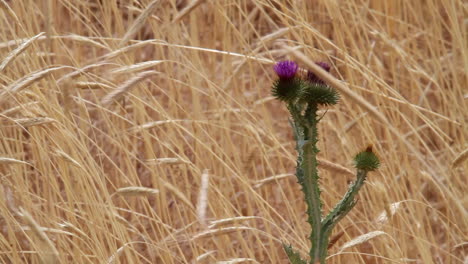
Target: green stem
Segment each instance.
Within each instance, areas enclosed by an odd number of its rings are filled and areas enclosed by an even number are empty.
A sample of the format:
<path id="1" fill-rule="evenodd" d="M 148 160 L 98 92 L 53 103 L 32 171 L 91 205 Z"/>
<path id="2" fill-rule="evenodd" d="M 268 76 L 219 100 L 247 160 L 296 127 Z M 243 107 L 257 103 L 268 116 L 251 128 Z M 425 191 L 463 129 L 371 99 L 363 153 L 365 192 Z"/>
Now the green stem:
<path id="1" fill-rule="evenodd" d="M 334 227 L 340 220 L 344 218 L 355 205 L 356 203 L 355 197 L 363 185 L 367 175 L 368 171 L 364 170 L 357 170 L 357 180 L 349 186 L 348 190 L 343 198 L 337 204 L 334 209 L 330 212 L 322 222 L 321 227 L 322 233 L 320 239 L 320 263 L 325 264 L 325 260 L 327 256 L 327 253 L 329 238 Z"/>
<path id="2" fill-rule="evenodd" d="M 294 120 L 293 126 L 297 143 L 296 147 L 299 155 L 298 155 L 296 175 L 304 193 L 307 207 L 308 222 L 312 229 L 309 239 L 311 240 L 312 247 L 309 253 L 312 263 L 320 260 L 320 247 L 321 231 L 322 205 L 320 197 L 319 179 L 317 167 L 317 154 L 319 151 L 317 147 L 318 137 L 317 125 L 318 121 L 317 116 L 318 105 L 308 105 L 303 116 L 301 110 L 295 104 L 289 104 L 288 107 Z"/>
<path id="3" fill-rule="evenodd" d="M 317 154 L 319 150 L 317 147 L 318 138 L 317 123 L 318 123 L 317 116 L 317 105 L 309 105 L 306 110 L 305 117 L 308 123 L 304 125 L 306 133 L 305 136 L 305 142 L 302 147 L 303 155 L 302 154 L 303 159 L 301 164 L 301 168 L 304 174 L 304 186 L 305 192 L 309 195 L 306 195 L 306 201 L 308 205 L 308 221 L 312 228 L 310 239 L 312 246 L 309 254 L 313 263 L 319 260 L 320 256 L 321 219 L 322 215 L 322 205 L 320 197 L 319 179 L 317 167 L 318 164 L 317 159 Z"/>

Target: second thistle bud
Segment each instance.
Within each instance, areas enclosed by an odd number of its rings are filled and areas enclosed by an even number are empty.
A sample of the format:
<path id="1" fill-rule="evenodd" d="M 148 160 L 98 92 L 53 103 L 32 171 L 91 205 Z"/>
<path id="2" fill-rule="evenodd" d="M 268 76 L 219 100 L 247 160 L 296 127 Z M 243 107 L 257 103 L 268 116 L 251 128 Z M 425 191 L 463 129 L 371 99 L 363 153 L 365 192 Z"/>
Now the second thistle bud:
<path id="1" fill-rule="evenodd" d="M 368 147 L 366 150 L 361 152 L 356 155 L 354 159 L 355 168 L 367 171 L 372 171 L 378 169 L 380 165 L 380 162 L 378 158 L 372 151 L 372 147 Z"/>
<path id="2" fill-rule="evenodd" d="M 301 102 L 306 103 L 324 105 L 333 105 L 339 102 L 339 96 L 338 92 L 334 89 L 330 87 L 322 80 L 312 72 L 308 71 L 306 78 L 306 85 L 304 85 L 301 91 L 300 100 Z M 317 66 L 318 65 L 326 71 L 329 72 L 330 68 L 330 64 L 323 62 L 316 62 Z"/>
<path id="3" fill-rule="evenodd" d="M 314 83 L 322 85 L 325 85 L 325 82 L 317 76 L 313 72 L 309 71 L 307 73 L 307 79 L 310 83 Z M 317 62 L 315 63 L 327 72 L 329 72 L 331 67 L 330 66 L 328 63 L 324 62 Z"/>

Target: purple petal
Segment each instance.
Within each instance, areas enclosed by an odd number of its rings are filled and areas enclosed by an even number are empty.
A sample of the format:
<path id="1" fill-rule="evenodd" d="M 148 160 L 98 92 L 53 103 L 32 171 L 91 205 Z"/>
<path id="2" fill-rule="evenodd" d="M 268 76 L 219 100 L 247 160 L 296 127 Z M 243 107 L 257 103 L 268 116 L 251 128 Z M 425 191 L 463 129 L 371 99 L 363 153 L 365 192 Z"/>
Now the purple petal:
<path id="1" fill-rule="evenodd" d="M 275 72 L 276 72 L 280 79 L 290 79 L 294 77 L 297 72 L 298 68 L 298 65 L 293 61 L 279 61 L 274 67 Z"/>

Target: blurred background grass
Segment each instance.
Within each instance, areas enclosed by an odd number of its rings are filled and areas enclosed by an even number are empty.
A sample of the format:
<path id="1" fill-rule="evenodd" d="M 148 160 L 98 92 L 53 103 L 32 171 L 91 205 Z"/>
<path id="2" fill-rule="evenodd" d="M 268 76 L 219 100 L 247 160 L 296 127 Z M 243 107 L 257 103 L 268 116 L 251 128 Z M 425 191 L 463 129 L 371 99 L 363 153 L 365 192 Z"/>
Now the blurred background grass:
<path id="1" fill-rule="evenodd" d="M 335 235 L 343 235 L 330 250 L 329 263 L 466 263 L 467 249 L 466 143 L 467 137 L 467 44 L 466 3 L 456 0 L 374 1 L 273 1 L 269 0 L 169 1 L 128 1 L 0 0 L 0 184 L 0 259 L 2 263 L 287 263 L 280 242 L 290 243 L 307 255 L 309 234 L 302 194 L 293 175 L 296 155 L 286 108 L 270 96 L 274 61 L 293 58 L 283 46 L 288 46 L 315 61 L 326 61 L 332 65 L 331 73 L 349 89 L 363 98 L 388 120 L 391 126 L 382 122 L 351 98 L 344 95 L 338 105 L 328 110 L 320 125 L 321 173 L 326 211 L 341 198 L 351 180 L 352 157 L 371 143 L 381 159 L 383 167 L 370 175 L 368 183 L 360 193 L 358 206 L 336 228 Z"/>

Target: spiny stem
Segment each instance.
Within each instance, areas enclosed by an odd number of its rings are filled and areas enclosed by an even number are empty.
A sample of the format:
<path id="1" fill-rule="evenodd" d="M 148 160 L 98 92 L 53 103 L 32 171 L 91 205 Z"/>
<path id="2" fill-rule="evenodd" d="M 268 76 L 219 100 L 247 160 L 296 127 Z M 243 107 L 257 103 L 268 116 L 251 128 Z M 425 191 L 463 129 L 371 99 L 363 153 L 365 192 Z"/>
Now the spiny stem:
<path id="1" fill-rule="evenodd" d="M 368 171 L 364 170 L 357 170 L 357 180 L 350 185 L 346 193 L 343 198 L 339 201 L 335 207 L 326 217 L 322 222 L 321 227 L 322 233 L 320 239 L 320 263 L 324 264 L 327 254 L 328 245 L 329 237 L 335 225 L 348 214 L 351 209 L 355 206 L 356 202 L 355 197 L 363 185 L 367 175 Z"/>
<path id="2" fill-rule="evenodd" d="M 302 145 L 301 152 L 299 156 L 302 157 L 300 167 L 302 171 L 304 181 L 303 186 L 306 202 L 308 206 L 308 221 L 312 228 L 310 239 L 312 246 L 310 253 L 310 256 L 314 262 L 320 259 L 320 254 L 321 221 L 322 213 L 322 205 L 320 197 L 319 180 L 317 165 L 318 165 L 316 156 L 319 151 L 317 147 L 318 138 L 317 123 L 317 105 L 314 104 L 307 107 L 305 115 L 306 118 L 306 122 L 302 124 L 305 134 L 304 144 Z"/>

